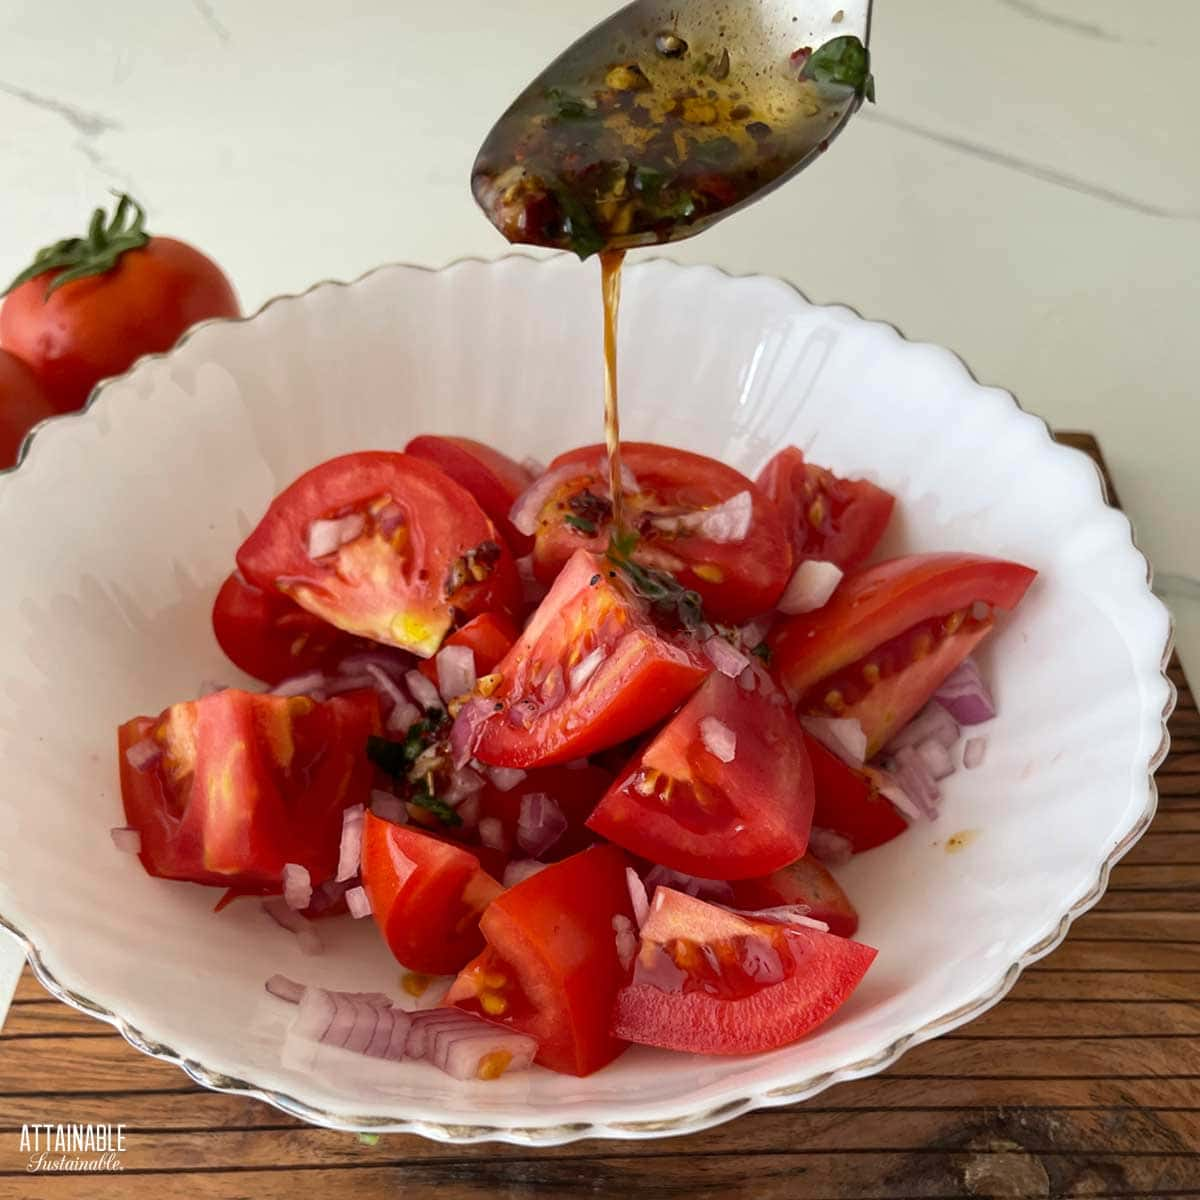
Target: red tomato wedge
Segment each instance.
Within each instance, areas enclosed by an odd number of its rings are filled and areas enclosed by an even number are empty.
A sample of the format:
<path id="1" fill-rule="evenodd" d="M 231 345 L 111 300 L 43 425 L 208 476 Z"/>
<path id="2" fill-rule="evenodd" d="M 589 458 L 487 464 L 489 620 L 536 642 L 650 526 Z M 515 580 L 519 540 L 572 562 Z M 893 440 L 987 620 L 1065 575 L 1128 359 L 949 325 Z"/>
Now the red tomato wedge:
<path id="1" fill-rule="evenodd" d="M 363 645 L 361 640 L 336 628 L 301 607 L 280 592 L 263 590 L 248 583 L 236 571 L 226 579 L 215 600 L 212 616 L 214 634 L 223 651 L 236 666 L 258 679 L 272 684 L 328 665 Z"/>
<path id="2" fill-rule="evenodd" d="M 725 676 L 715 672 L 618 777 L 587 822 L 593 831 L 647 860 L 690 875 L 727 880 L 765 875 L 799 858 L 806 849 L 813 811 L 813 780 L 802 729 L 782 697 L 764 677 L 752 692 Z"/>
<path id="3" fill-rule="evenodd" d="M 816 799 L 813 814 L 813 825 L 838 833 L 849 841 L 853 852 L 858 853 L 886 843 L 906 830 L 907 822 L 901 813 L 881 794 L 871 774 L 848 766 L 824 745 L 806 733 L 805 740 L 812 766 Z"/>
<path id="4" fill-rule="evenodd" d="M 533 769 L 518 783 L 505 792 L 489 782 L 481 793 L 481 819 L 493 818 L 500 823 L 501 849 L 512 858 L 528 858 L 529 852 L 518 843 L 518 830 L 524 798 L 542 794 L 553 800 L 567 821 L 567 828 L 549 848 L 536 856 L 543 861 L 556 861 L 586 848 L 597 840 L 585 823 L 612 782 L 611 772 L 589 764 L 579 767 L 549 767 Z"/>
<path id="5" fill-rule="evenodd" d="M 198 700 L 173 705 L 157 718 L 136 717 L 119 729 L 121 788 L 127 823 L 141 833 L 141 861 L 151 875 L 253 891 L 280 892 L 282 867 L 289 862 L 306 867 L 315 886 L 332 877 L 337 866 L 343 809 L 368 800 L 373 774 L 364 752 L 368 735 L 379 731 L 378 701 L 372 692 L 349 693 L 319 704 L 307 698 L 260 695 L 229 689 Z M 159 753 L 140 770 L 130 762 L 149 749 Z"/>
<path id="6" fill-rule="evenodd" d="M 476 676 L 488 675 L 506 655 L 518 637 L 518 631 L 507 616 L 497 613 L 486 613 L 472 619 L 445 639 L 443 646 L 465 645 L 473 650 Z M 418 669 L 436 685 L 438 679 L 437 663 L 433 660 L 426 660 L 420 664 Z"/>
<path id="7" fill-rule="evenodd" d="M 858 913 L 846 894 L 826 867 L 809 853 L 802 858 L 767 876 L 757 879 L 740 880 L 733 883 L 733 907 L 744 909 L 758 909 L 794 905 L 807 905 L 812 918 L 825 922 L 832 934 L 847 938 L 852 937 L 857 930 L 859 922 Z"/>
<path id="8" fill-rule="evenodd" d="M 829 1018 L 854 991 L 877 953 L 872 947 L 809 928 L 757 922 L 661 886 L 656 890 L 648 919 L 643 926 L 632 982 L 619 993 L 612 1023 L 613 1035 L 630 1041 L 688 1052 L 735 1055 L 762 1052 L 792 1043 Z"/>
<path id="9" fill-rule="evenodd" d="M 992 606 L 1010 610 L 1018 604 L 1037 572 L 1020 564 L 964 553 L 910 555 L 878 564 L 847 576 L 824 608 L 785 619 L 768 636 L 774 672 L 802 714 L 857 718 L 868 736 L 868 758 L 919 711 L 939 685 L 993 627 Z M 982 615 L 973 610 L 978 603 L 988 608 Z"/>
<path id="10" fill-rule="evenodd" d="M 530 553 L 534 539 L 519 532 L 508 518 L 515 501 L 534 481 L 534 476 L 524 466 L 486 445 L 468 438 L 431 435 L 420 435 L 408 443 L 404 453 L 430 461 L 471 494 L 502 534 L 514 555 L 520 557 Z"/>
<path id="11" fill-rule="evenodd" d="M 487 764 L 522 768 L 563 763 L 615 745 L 655 725 L 694 690 L 712 667 L 697 649 L 669 640 L 655 628 L 642 603 L 626 589 L 614 568 L 593 554 L 579 550 L 560 574 L 511 651 L 496 668 L 502 679 L 490 698 L 473 700 L 458 716 L 453 740 L 473 742 L 475 756 Z"/>
<path id="12" fill-rule="evenodd" d="M 668 571 L 685 587 L 698 592 L 710 619 L 737 624 L 773 608 L 791 576 L 791 552 L 783 522 L 774 506 L 747 476 L 715 460 L 679 449 L 644 443 L 622 443 L 622 462 L 636 476 L 638 491 L 625 497 L 627 523 L 640 535 L 633 557 L 641 565 Z M 580 448 L 556 458 L 546 474 L 558 476 L 557 485 L 544 500 L 539 516 L 534 555 L 534 574 L 544 583 L 550 583 L 575 551 L 583 548 L 600 555 L 607 549 L 611 526 L 606 450 L 599 445 Z M 747 497 L 748 519 L 744 534 L 721 541 L 688 529 L 687 524 L 706 511 L 743 494 Z"/>
<path id="13" fill-rule="evenodd" d="M 463 488 L 425 460 L 402 454 L 370 451 L 334 458 L 308 471 L 275 498 L 262 521 L 238 551 L 237 562 L 244 578 L 259 588 L 283 592 L 303 608 L 342 630 L 430 657 L 455 622 L 488 610 L 517 613 L 521 602 L 521 588 L 511 553 L 475 500 Z"/>
<path id="14" fill-rule="evenodd" d="M 466 849 L 406 826 L 393 824 L 368 812 L 365 819 L 362 856 L 362 883 L 371 902 L 374 919 L 395 958 L 410 970 L 431 974 L 454 973 L 479 952 L 484 942 L 478 926 L 481 913 L 502 890 L 501 885 L 481 869 L 479 859 Z"/>
<path id="15" fill-rule="evenodd" d="M 480 922 L 489 947 L 460 973 L 444 1002 L 479 1014 L 539 1039 L 536 1061 L 550 1069 L 578 1076 L 589 1075 L 613 1060 L 625 1045 L 608 1031 L 614 999 L 629 975 L 618 957 L 616 936 L 621 917 L 631 930 L 633 916 L 625 875 L 628 859 L 614 846 L 596 846 L 549 867 L 495 898 Z"/>
<path id="16" fill-rule="evenodd" d="M 841 479 L 828 469 L 806 462 L 800 449 L 788 447 L 776 454 L 764 467 L 757 480 L 758 487 L 774 502 L 784 521 L 796 562 L 811 559 L 832 562 L 846 571 L 861 564 L 876 547 L 890 519 L 895 497 L 868 481 Z"/>

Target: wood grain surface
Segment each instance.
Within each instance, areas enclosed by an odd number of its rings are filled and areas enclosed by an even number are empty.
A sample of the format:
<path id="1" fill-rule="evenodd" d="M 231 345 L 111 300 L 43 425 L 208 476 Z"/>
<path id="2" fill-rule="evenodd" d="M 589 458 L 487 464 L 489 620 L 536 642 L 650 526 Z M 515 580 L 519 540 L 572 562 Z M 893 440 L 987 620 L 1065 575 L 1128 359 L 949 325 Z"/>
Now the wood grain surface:
<path id="1" fill-rule="evenodd" d="M 366 1146 L 350 1135 L 311 1128 L 257 1101 L 200 1090 L 175 1067 L 140 1055 L 112 1031 L 49 997 L 27 971 L 0 1039 L 0 1199 L 168 1200 L 424 1197 L 453 1200 L 579 1195 L 657 1200 L 668 1197 L 834 1200 L 901 1200 L 967 1198 L 1200 1198 L 1200 716 L 1177 663 L 1171 665 L 1180 700 L 1171 724 L 1172 752 L 1159 773 L 1160 811 L 1151 829 L 1115 870 L 1107 893 L 1057 951 L 1024 973 L 1007 999 L 987 1014 L 950 1035 L 915 1048 L 883 1075 L 835 1086 L 805 1104 L 755 1113 L 694 1136 L 636 1143 L 589 1141 L 547 1151 L 500 1145 L 457 1148 L 395 1134 Z M 36 1122 L 122 1123 L 127 1129 L 121 1172 L 104 1175 L 31 1175 L 19 1143 L 21 1127 Z M 1096 454 L 1090 436 L 1063 434 L 1060 439 Z"/>

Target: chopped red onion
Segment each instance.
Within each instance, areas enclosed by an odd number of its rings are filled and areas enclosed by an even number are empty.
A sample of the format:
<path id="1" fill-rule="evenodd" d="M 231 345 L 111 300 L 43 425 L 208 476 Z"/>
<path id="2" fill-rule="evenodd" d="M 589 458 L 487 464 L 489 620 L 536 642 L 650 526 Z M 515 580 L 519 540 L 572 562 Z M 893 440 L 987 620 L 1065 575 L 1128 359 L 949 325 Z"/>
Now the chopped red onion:
<path id="1" fill-rule="evenodd" d="M 640 930 L 649 915 L 649 904 L 646 886 L 633 868 L 626 867 L 626 881 L 637 926 Z"/>
<path id="2" fill-rule="evenodd" d="M 384 698 L 390 701 L 393 708 L 405 706 L 410 706 L 408 697 L 386 670 L 374 662 L 366 662 L 363 667 L 363 671 L 373 682 L 376 691 Z"/>
<path id="3" fill-rule="evenodd" d="M 751 910 L 723 906 L 729 911 L 752 920 L 774 924 L 798 926 L 815 929 L 822 932 L 829 932 L 828 924 L 810 916 L 811 908 L 804 904 L 794 904 Z"/>
<path id="4" fill-rule="evenodd" d="M 560 466 L 542 475 L 516 499 L 508 515 L 513 526 L 522 533 L 530 537 L 537 532 L 540 515 L 546 503 L 562 484 L 579 477 L 585 468 L 575 461 Z"/>
<path id="5" fill-rule="evenodd" d="M 288 863 L 283 866 L 282 877 L 283 897 L 289 908 L 296 910 L 306 909 L 312 901 L 313 890 L 310 874 L 306 867 L 293 863 Z"/>
<path id="6" fill-rule="evenodd" d="M 513 1031 L 461 1010 L 451 1008 L 428 1010 L 413 1015 L 406 1049 L 411 1056 L 415 1045 L 422 1046 L 422 1054 L 434 1067 L 459 1080 L 489 1079 L 511 1070 L 524 1070 L 531 1066 L 538 1047 L 536 1039 Z M 500 1068 L 487 1071 L 489 1058 Z M 417 1026 L 425 1026 L 419 1035 L 414 1037 Z"/>
<path id="7" fill-rule="evenodd" d="M 366 517 L 360 513 L 354 513 L 339 519 L 327 520 L 319 519 L 312 522 L 308 529 L 307 551 L 310 558 L 315 559 L 324 557 L 337 551 L 341 546 L 353 541 L 363 533 L 366 525 Z"/>
<path id="8" fill-rule="evenodd" d="M 537 792 L 522 795 L 516 835 L 517 844 L 532 858 L 539 858 L 559 840 L 568 827 L 568 822 L 557 802 L 549 794 Z"/>
<path id="9" fill-rule="evenodd" d="M 375 690 L 376 682 L 373 676 L 364 671 L 355 675 L 350 675 L 342 673 L 329 677 L 325 686 L 325 693 L 329 696 L 340 695 L 350 691 L 367 690 Z"/>
<path id="10" fill-rule="evenodd" d="M 641 490 L 639 482 L 636 476 L 626 460 L 622 458 L 619 468 L 620 477 L 623 491 L 636 494 Z M 608 465 L 606 454 L 605 463 L 606 469 Z"/>
<path id="11" fill-rule="evenodd" d="M 336 882 L 343 882 L 350 879 L 359 872 L 361 861 L 362 839 L 365 812 L 364 805 L 358 803 L 343 810 L 343 818 L 338 865 L 335 877 Z"/>
<path id="12" fill-rule="evenodd" d="M 615 914 L 612 918 L 612 926 L 615 937 L 615 944 L 617 956 L 623 970 L 628 971 L 632 965 L 638 948 L 638 936 L 630 919 L 622 914 Z"/>
<path id="13" fill-rule="evenodd" d="M 460 829 L 465 832 L 469 832 L 477 827 L 481 812 L 481 798 L 477 792 L 468 796 L 456 805 L 455 809 L 460 821 Z"/>
<path id="14" fill-rule="evenodd" d="M 478 830 L 480 841 L 484 846 L 502 851 L 505 847 L 505 841 L 502 822 L 497 818 L 489 816 L 483 818 L 479 821 Z"/>
<path id="15" fill-rule="evenodd" d="M 701 719 L 698 726 L 701 740 L 705 748 L 722 763 L 732 762 L 736 754 L 736 733 L 717 717 L 709 715 Z"/>
<path id="16" fill-rule="evenodd" d="M 530 456 L 525 456 L 521 461 L 520 466 L 535 480 L 546 472 L 546 465 L 537 459 Z"/>
<path id="17" fill-rule="evenodd" d="M 934 694 L 934 700 L 948 711 L 955 721 L 962 725 L 975 725 L 991 719 L 996 715 L 995 705 L 974 661 L 968 657 L 946 678 Z"/>
<path id="18" fill-rule="evenodd" d="M 511 860 L 505 867 L 501 881 L 507 889 L 515 886 L 537 874 L 548 865 L 532 859 Z"/>
<path id="19" fill-rule="evenodd" d="M 297 1004 L 301 1001 L 307 989 L 305 985 L 297 982 L 281 974 L 275 974 L 266 980 L 265 989 L 271 994 L 290 1003 Z"/>
<path id="20" fill-rule="evenodd" d="M 262 908 L 276 923 L 286 930 L 296 935 L 301 952 L 307 955 L 314 955 L 322 952 L 323 947 L 320 939 L 308 920 L 287 906 L 282 897 L 273 897 L 263 901 Z"/>
<path id="21" fill-rule="evenodd" d="M 750 492 L 745 490 L 710 508 L 680 515 L 654 518 L 652 524 L 666 532 L 691 534 L 718 543 L 727 543 L 739 541 L 745 538 L 749 530 L 753 511 L 753 500 Z"/>
<path id="22" fill-rule="evenodd" d="M 405 514 L 403 508 L 391 500 L 375 514 L 376 527 L 384 538 L 391 538 L 401 526 L 405 525 Z"/>
<path id="23" fill-rule="evenodd" d="M 890 772 L 878 767 L 864 767 L 863 771 L 873 782 L 881 795 L 891 803 L 910 821 L 923 820 L 923 813 L 908 795 L 896 777 Z"/>
<path id="24" fill-rule="evenodd" d="M 817 560 L 805 560 L 797 566 L 778 604 L 779 610 L 785 614 L 792 615 L 811 612 L 821 608 L 827 603 L 843 577 L 843 571 L 834 563 Z"/>
<path id="25" fill-rule="evenodd" d="M 974 769 L 980 766 L 984 759 L 987 742 L 986 737 L 973 737 L 966 740 L 963 751 L 963 766 L 967 769 Z"/>
<path id="26" fill-rule="evenodd" d="M 739 627 L 738 632 L 740 644 L 748 650 L 752 650 L 763 642 L 770 630 L 774 620 L 773 614 L 765 614 L 757 617 Z"/>
<path id="27" fill-rule="evenodd" d="M 588 654 L 571 668 L 569 674 L 569 688 L 572 693 L 579 691 L 587 682 L 602 663 L 605 656 L 603 649 L 597 647 Z"/>
<path id="28" fill-rule="evenodd" d="M 345 894 L 345 898 L 350 915 L 356 919 L 370 916 L 372 912 L 372 907 L 368 896 L 363 887 L 357 886 L 348 889 Z"/>
<path id="29" fill-rule="evenodd" d="M 935 781 L 939 781 L 953 773 L 955 769 L 955 765 L 950 753 L 937 739 L 932 737 L 916 744 L 913 748 L 914 752 L 923 762 Z"/>
<path id="30" fill-rule="evenodd" d="M 732 901 L 734 891 L 728 882 L 692 876 L 657 865 L 646 874 L 644 883 L 647 893 L 651 894 L 659 885 L 679 891 L 696 898 L 718 901 Z"/>
<path id="31" fill-rule="evenodd" d="M 805 716 L 800 718 L 800 723 L 807 732 L 847 764 L 857 768 L 862 766 L 867 747 L 867 738 L 859 721 L 852 718 L 826 718 Z"/>
<path id="32" fill-rule="evenodd" d="M 110 828 L 110 836 L 115 847 L 120 851 L 131 854 L 139 854 L 141 850 L 141 835 L 137 829 L 127 826 Z"/>
<path id="33" fill-rule="evenodd" d="M 703 645 L 704 652 L 718 672 L 730 678 L 736 678 L 750 666 L 750 659 L 723 637 L 715 636 L 708 639 Z"/>
<path id="34" fill-rule="evenodd" d="M 755 690 L 757 682 L 757 676 L 752 666 L 748 666 L 738 677 L 739 686 L 744 690 L 749 691 Z"/>
<path id="35" fill-rule="evenodd" d="M 527 772 L 518 768 L 490 767 L 488 773 L 492 783 L 501 792 L 509 792 L 526 778 Z"/>
<path id="36" fill-rule="evenodd" d="M 386 723 L 387 732 L 398 734 L 406 734 L 421 717 L 421 713 L 417 706 L 406 700 L 402 703 L 396 704 L 388 715 Z"/>
<path id="37" fill-rule="evenodd" d="M 405 676 L 405 684 L 410 694 L 417 705 L 426 710 L 443 708 L 443 701 L 438 689 L 423 673 L 414 669 L 407 672 Z"/>
<path id="38" fill-rule="evenodd" d="M 537 579 L 534 573 L 532 555 L 526 555 L 516 560 L 516 565 L 522 589 L 522 598 L 526 605 L 532 608 L 537 606 L 548 592 L 548 588 Z"/>
<path id="39" fill-rule="evenodd" d="M 451 808 L 457 808 L 462 801 L 482 790 L 486 784 L 481 776 L 469 767 L 453 768 L 450 777 L 449 785 L 445 790 L 442 798 Z"/>
<path id="40" fill-rule="evenodd" d="M 986 620 L 992 614 L 992 607 L 985 602 L 981 601 L 976 601 L 972 603 L 971 614 L 974 619 L 978 621 Z"/>
<path id="41" fill-rule="evenodd" d="M 277 696 L 287 697 L 305 695 L 316 697 L 323 696 L 328 681 L 326 675 L 319 671 L 313 671 L 284 680 L 271 690 L 269 694 Z"/>
<path id="42" fill-rule="evenodd" d="M 938 704 L 930 703 L 892 738 L 887 747 L 887 752 L 894 755 L 897 750 L 915 745 L 930 738 L 934 738 L 943 746 L 948 749 L 953 746 L 960 736 L 959 727 L 949 712 Z"/>
<path id="43" fill-rule="evenodd" d="M 140 773 L 148 771 L 162 756 L 162 747 L 151 737 L 147 736 L 128 747 L 125 753 L 126 760 L 131 767 Z"/>
<path id="44" fill-rule="evenodd" d="M 435 658 L 438 677 L 438 687 L 442 698 L 448 703 L 456 698 L 470 693 L 476 684 L 476 672 L 474 652 L 468 645 L 448 645 L 441 648 Z"/>
<path id="45" fill-rule="evenodd" d="M 380 789 L 373 789 L 370 794 L 370 808 L 375 816 L 393 823 L 402 825 L 408 823 L 408 817 L 407 808 L 403 800 L 391 793 Z"/>
<path id="46" fill-rule="evenodd" d="M 936 820 L 939 814 L 940 791 L 932 774 L 913 746 L 903 746 L 894 754 L 894 773 L 900 785 L 922 814 L 930 820 Z"/>
<path id="47" fill-rule="evenodd" d="M 453 762 L 456 767 L 465 766 L 472 758 L 482 734 L 484 724 L 495 715 L 495 706 L 493 702 L 478 697 L 464 705 L 455 719 L 450 734 L 450 744 Z"/>
<path id="48" fill-rule="evenodd" d="M 808 846 L 808 850 L 826 866 L 840 866 L 849 862 L 853 854 L 852 844 L 846 837 L 834 831 L 814 826 L 810 831 Z"/>

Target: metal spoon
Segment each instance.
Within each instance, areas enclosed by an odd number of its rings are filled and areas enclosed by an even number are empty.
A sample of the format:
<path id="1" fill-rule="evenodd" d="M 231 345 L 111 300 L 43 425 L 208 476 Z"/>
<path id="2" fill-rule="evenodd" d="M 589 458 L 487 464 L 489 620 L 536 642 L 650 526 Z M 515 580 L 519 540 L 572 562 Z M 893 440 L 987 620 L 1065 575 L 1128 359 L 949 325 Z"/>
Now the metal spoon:
<path id="1" fill-rule="evenodd" d="M 872 90 L 866 49 L 871 0 L 635 0 L 576 41 L 524 89 L 485 139 L 472 172 L 472 190 L 485 213 L 509 240 L 575 249 L 583 258 L 593 252 L 689 238 L 793 177 L 823 152 Z"/>

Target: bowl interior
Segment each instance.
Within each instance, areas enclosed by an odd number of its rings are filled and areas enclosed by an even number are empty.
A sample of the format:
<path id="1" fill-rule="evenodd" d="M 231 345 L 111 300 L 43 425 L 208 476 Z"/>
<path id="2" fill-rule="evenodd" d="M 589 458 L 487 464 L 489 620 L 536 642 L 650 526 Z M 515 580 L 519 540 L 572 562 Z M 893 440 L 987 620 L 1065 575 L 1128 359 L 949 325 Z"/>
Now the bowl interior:
<path id="1" fill-rule="evenodd" d="M 108 827 L 122 823 L 113 730 L 133 713 L 153 713 L 210 679 L 243 682 L 214 644 L 207 614 L 237 546 L 279 489 L 314 462 L 357 448 L 399 448 L 418 431 L 461 433 L 541 459 L 601 435 L 599 286 L 593 265 L 513 258 L 431 272 L 401 266 L 273 304 L 251 321 L 203 326 L 174 351 L 107 385 L 87 414 L 54 422 L 37 435 L 22 469 L 0 480 L 0 531 L 10 564 L 0 580 L 0 810 L 0 915 L 29 939 L 53 978 L 216 1086 L 250 1086 L 309 1118 L 336 1124 L 411 1127 L 438 1137 L 508 1136 L 546 1142 L 594 1132 L 641 1132 L 639 1121 L 681 1129 L 877 1067 L 907 1038 L 927 1036 L 986 1007 L 1023 958 L 1053 943 L 1067 913 L 1094 893 L 1104 865 L 1147 821 L 1154 800 L 1147 769 L 1159 751 L 1168 689 L 1159 669 L 1169 631 L 1123 517 L 1103 504 L 1092 464 L 1050 442 L 1042 423 L 1020 412 L 1007 394 L 975 384 L 953 356 L 837 308 L 813 307 L 782 283 L 651 261 L 627 270 L 621 334 L 624 436 L 684 445 L 753 472 L 786 442 L 841 473 L 866 475 L 899 496 L 885 551 L 965 549 L 1021 560 L 1040 570 L 1034 589 L 980 656 L 1000 704 L 982 767 L 948 779 L 943 817 L 855 860 L 839 874 L 863 915 L 860 937 L 881 952 L 860 990 L 835 1018 L 797 1046 L 749 1059 L 702 1059 L 636 1048 L 587 1081 L 537 1071 L 486 1085 L 456 1083 L 422 1065 L 381 1065 L 329 1050 L 314 1058 L 283 1038 L 289 1010 L 261 989 L 272 971 L 331 986 L 398 993 L 399 970 L 366 921 L 330 924 L 323 956 L 309 959 L 251 903 L 212 915 L 212 891 L 154 880 L 110 846 Z"/>

